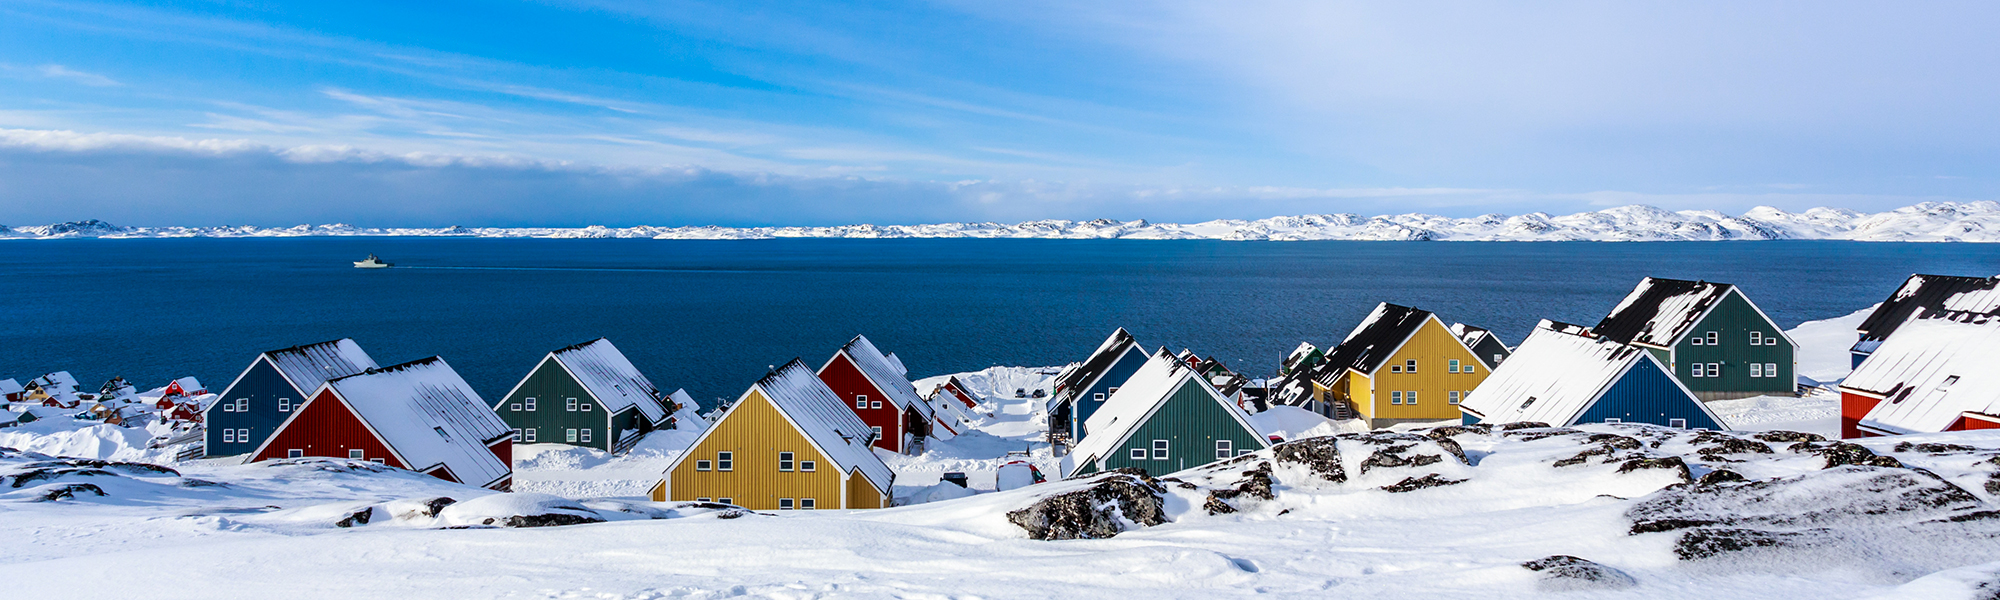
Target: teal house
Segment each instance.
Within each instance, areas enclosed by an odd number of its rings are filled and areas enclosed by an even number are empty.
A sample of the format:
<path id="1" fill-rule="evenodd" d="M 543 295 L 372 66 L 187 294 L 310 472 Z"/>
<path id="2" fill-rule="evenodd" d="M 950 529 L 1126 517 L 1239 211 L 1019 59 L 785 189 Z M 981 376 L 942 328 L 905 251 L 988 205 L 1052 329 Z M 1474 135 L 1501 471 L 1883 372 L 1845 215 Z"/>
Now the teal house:
<path id="1" fill-rule="evenodd" d="M 1595 336 L 1649 350 L 1688 389 L 1703 401 L 1796 393 L 1796 343 L 1737 287 L 1729 284 L 1647 277 L 1591 331 Z"/>
<path id="2" fill-rule="evenodd" d="M 1085 423 L 1086 435 L 1064 459 L 1063 470 L 1066 478 L 1132 466 L 1158 476 L 1267 448 L 1268 438 L 1254 427 L 1244 411 L 1215 388 L 1202 374 L 1163 349 L 1135 372 Z"/>
<path id="3" fill-rule="evenodd" d="M 615 452 L 625 451 L 644 434 L 658 428 L 670 428 L 668 419 L 678 408 L 669 406 L 674 400 L 660 392 L 611 342 L 602 338 L 549 352 L 536 367 L 492 408 L 514 431 L 514 443 L 560 443 Z"/>

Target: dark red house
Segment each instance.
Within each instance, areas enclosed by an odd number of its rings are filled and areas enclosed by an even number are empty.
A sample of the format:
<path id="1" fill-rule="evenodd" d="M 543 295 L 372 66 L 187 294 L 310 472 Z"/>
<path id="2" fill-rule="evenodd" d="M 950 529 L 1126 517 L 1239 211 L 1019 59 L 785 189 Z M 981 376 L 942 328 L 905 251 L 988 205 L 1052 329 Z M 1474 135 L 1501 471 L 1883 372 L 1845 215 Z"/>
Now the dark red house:
<path id="1" fill-rule="evenodd" d="M 331 457 L 370 461 L 432 475 L 445 480 L 505 491 L 511 487 L 511 430 L 450 366 L 437 356 L 409 363 L 374 369 L 324 382 L 252 455 L 254 461 L 306 457 Z"/>
<path id="2" fill-rule="evenodd" d="M 1841 436 L 1847 438 L 2000 428 L 2000 368 L 1996 368 L 1996 357 L 2000 357 L 2000 313 L 1929 309 L 1915 309 L 1840 385 L 1842 395 Z"/>
<path id="3" fill-rule="evenodd" d="M 901 453 L 908 452 L 930 435 L 933 411 L 916 390 L 897 361 L 887 357 L 863 336 L 857 335 L 818 370 L 818 375 L 847 406 L 878 432 L 876 447 Z"/>
<path id="4" fill-rule="evenodd" d="M 976 393 L 972 392 L 970 388 L 956 377 L 952 375 L 947 382 L 940 386 L 939 393 L 946 393 L 961 403 L 966 408 L 977 408 L 979 399 Z"/>

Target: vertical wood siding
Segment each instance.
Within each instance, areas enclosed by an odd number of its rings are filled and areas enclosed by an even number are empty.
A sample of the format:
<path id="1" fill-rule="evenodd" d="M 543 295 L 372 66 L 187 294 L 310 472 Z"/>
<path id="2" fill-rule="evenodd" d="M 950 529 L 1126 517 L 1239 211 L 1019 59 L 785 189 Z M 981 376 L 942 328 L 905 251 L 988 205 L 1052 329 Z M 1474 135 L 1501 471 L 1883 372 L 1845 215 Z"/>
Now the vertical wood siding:
<path id="1" fill-rule="evenodd" d="M 883 431 L 882 437 L 875 442 L 873 446 L 896 452 L 904 451 L 902 443 L 905 423 L 901 410 L 888 400 L 883 392 L 843 354 L 838 354 L 819 373 L 820 379 L 829 386 L 850 410 L 854 411 L 868 425 L 881 427 Z M 882 408 L 856 409 L 854 404 L 856 396 L 867 395 L 871 408 L 876 401 L 882 402 Z"/>
<path id="2" fill-rule="evenodd" d="M 839 508 L 843 480 L 839 468 L 817 452 L 803 434 L 796 430 L 760 392 L 752 391 L 718 423 L 707 437 L 689 451 L 688 456 L 668 475 L 670 501 L 690 501 L 699 498 L 731 498 L 736 505 L 759 510 L 776 510 L 781 498 L 814 498 L 818 507 Z M 813 460 L 817 463 L 815 472 L 794 472 L 778 471 L 779 452 L 793 452 L 797 461 Z M 733 471 L 696 471 L 696 460 L 715 461 L 722 451 L 734 452 Z"/>
<path id="3" fill-rule="evenodd" d="M 1204 389 L 1197 383 L 1190 381 L 1183 384 L 1146 422 L 1137 427 L 1125 444 L 1112 450 L 1113 456 L 1102 457 L 1106 468 L 1139 467 L 1155 477 L 1216 461 L 1216 441 L 1230 440 L 1232 451 L 1242 449 L 1262 449 L 1265 443 L 1255 432 L 1246 429 Z M 1152 460 L 1153 440 L 1169 440 L 1169 454 L 1167 460 Z M 1148 459 L 1132 461 L 1130 454 L 1133 448 L 1146 449 Z"/>
<path id="4" fill-rule="evenodd" d="M 260 356 L 251 368 L 218 397 L 217 406 L 207 412 L 206 452 L 210 456 L 228 456 L 245 454 L 255 451 L 292 413 L 278 410 L 280 398 L 288 398 L 293 406 L 303 403 L 313 390 L 301 391 L 294 389 L 272 364 Z M 226 429 L 249 429 L 249 435 L 246 440 L 225 443 L 220 432 Z M 220 403 L 233 402 L 239 399 L 248 399 L 249 410 L 245 412 L 225 411 Z"/>
<path id="5" fill-rule="evenodd" d="M 537 429 L 535 443 L 559 443 L 605 450 L 611 450 L 617 428 L 611 425 L 613 415 L 606 414 L 604 407 L 592 400 L 586 389 L 553 359 L 545 356 L 543 360 L 512 393 L 496 405 L 495 411 L 512 429 Z M 591 442 L 566 442 L 568 429 L 591 429 Z M 524 400 L 530 397 L 536 398 L 536 411 L 526 411 Z M 579 411 L 568 411 L 567 398 L 578 398 Z M 584 403 L 592 405 L 589 412 L 580 410 Z M 514 405 L 522 405 L 522 410 L 513 410 Z"/>
<path id="6" fill-rule="evenodd" d="M 1676 376 L 1694 392 L 1745 392 L 1790 393 L 1796 390 L 1795 348 L 1781 336 L 1777 326 L 1764 318 L 1738 293 L 1732 293 L 1718 303 L 1710 314 L 1692 328 L 1688 337 L 1675 346 L 1671 365 Z M 1721 363 L 1721 377 L 1692 377 L 1694 363 Z M 1750 377 L 1749 364 L 1775 363 L 1780 371 L 1775 377 Z M 1750 345 L 1749 336 L 1752 331 L 1778 339 L 1778 345 Z M 1719 345 L 1693 345 L 1693 339 L 1710 331 L 1718 332 Z"/>
<path id="7" fill-rule="evenodd" d="M 1407 343 L 1392 356 L 1375 372 L 1372 388 L 1360 388 L 1355 390 L 1369 409 L 1363 412 L 1372 420 L 1446 420 L 1459 418 L 1461 414 L 1456 405 L 1449 404 L 1449 391 L 1461 392 L 1461 398 L 1477 387 L 1491 373 L 1484 362 L 1470 352 L 1435 319 L 1428 319 Z M 1416 392 L 1417 404 L 1392 404 L 1392 392 Z M 1391 372 L 1391 365 L 1405 365 L 1407 360 L 1417 360 L 1416 373 Z M 1451 360 L 1459 360 L 1462 372 L 1470 367 L 1474 373 L 1452 373 L 1447 370 Z"/>
<path id="8" fill-rule="evenodd" d="M 1841 406 L 1841 424 L 1840 437 L 1844 440 L 1868 436 L 1858 426 L 1859 421 L 1879 403 L 1879 399 L 1849 392 L 1843 392 Z"/>
<path id="9" fill-rule="evenodd" d="M 1105 403 L 1094 398 L 1101 392 L 1108 401 L 1113 389 L 1120 387 L 1150 359 L 1142 348 L 1135 346 L 1130 348 L 1087 389 L 1075 401 L 1076 407 L 1071 411 L 1072 419 L 1071 423 L 1073 439 L 1079 441 L 1088 434 L 1083 425 Z"/>
<path id="10" fill-rule="evenodd" d="M 383 459 L 386 465 L 407 469 L 411 466 L 402 463 L 367 428 L 359 418 L 335 397 L 329 389 L 316 397 L 282 430 L 278 432 L 270 445 L 252 460 L 266 460 L 287 458 L 290 449 L 302 449 L 304 456 L 317 457 L 348 458 L 350 449 L 363 449 L 365 459 Z"/>
<path id="11" fill-rule="evenodd" d="M 849 477 L 847 487 L 847 506 L 841 507 L 831 504 L 822 504 L 820 508 L 837 508 L 870 509 L 886 507 L 887 502 L 882 493 L 871 484 L 866 475 L 857 470 Z"/>
<path id="12" fill-rule="evenodd" d="M 1652 361 L 1640 360 L 1594 404 L 1584 410 L 1574 423 L 1600 423 L 1609 418 L 1616 418 L 1627 423 L 1646 423 L 1668 427 L 1673 419 L 1686 419 L 1688 428 L 1722 429 L 1721 424 L 1717 423 L 1704 412 L 1700 401 L 1680 389 L 1669 375 Z"/>

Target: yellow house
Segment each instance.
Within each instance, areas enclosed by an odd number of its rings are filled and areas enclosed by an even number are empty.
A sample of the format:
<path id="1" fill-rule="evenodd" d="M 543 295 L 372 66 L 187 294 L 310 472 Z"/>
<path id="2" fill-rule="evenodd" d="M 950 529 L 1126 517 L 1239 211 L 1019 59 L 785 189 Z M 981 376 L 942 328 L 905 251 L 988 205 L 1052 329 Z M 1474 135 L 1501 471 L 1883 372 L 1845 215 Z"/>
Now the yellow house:
<path id="1" fill-rule="evenodd" d="M 1492 362 L 1485 361 L 1432 312 L 1383 302 L 1339 345 L 1329 352 L 1314 374 L 1313 398 L 1328 416 L 1363 419 L 1373 428 L 1401 423 L 1460 419 L 1459 403 L 1489 375 L 1499 356 Z"/>
<path id="2" fill-rule="evenodd" d="M 796 359 L 755 383 L 672 465 L 651 492 L 654 501 L 716 501 L 759 510 L 882 508 L 890 503 L 894 472 L 872 452 L 872 429 L 842 403 L 808 366 Z"/>

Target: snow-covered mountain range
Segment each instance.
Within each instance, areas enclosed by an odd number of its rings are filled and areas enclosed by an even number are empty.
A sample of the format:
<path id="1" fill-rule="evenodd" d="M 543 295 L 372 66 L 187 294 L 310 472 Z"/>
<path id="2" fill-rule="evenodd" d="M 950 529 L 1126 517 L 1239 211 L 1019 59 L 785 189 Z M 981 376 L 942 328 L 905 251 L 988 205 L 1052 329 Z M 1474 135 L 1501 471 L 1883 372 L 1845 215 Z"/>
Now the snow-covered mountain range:
<path id="1" fill-rule="evenodd" d="M 2000 242 L 2000 202 L 1931 202 L 1874 214 L 1835 208 L 1818 208 L 1796 213 L 1761 206 L 1736 217 L 1714 211 L 1671 211 L 1639 204 L 1557 217 L 1541 212 L 1513 216 L 1491 214 L 1468 218 L 1453 218 L 1417 213 L 1369 217 L 1352 214 L 1322 214 L 1180 224 L 1102 219 L 1089 221 L 1039 220 L 1010 225 L 992 222 L 915 225 L 853 225 L 822 227 L 778 227 L 658 226 L 558 228 L 363 228 L 341 224 L 271 228 L 248 226 L 188 227 L 127 227 L 91 220 L 40 226 L 0 227 L 0 238 L 30 239 L 79 238 L 389 236 L 708 239 L 837 238 L 1202 239 L 1257 241 L 1343 240 L 1421 241 L 1697 241 L 1801 239 L 1815 240 Z"/>

